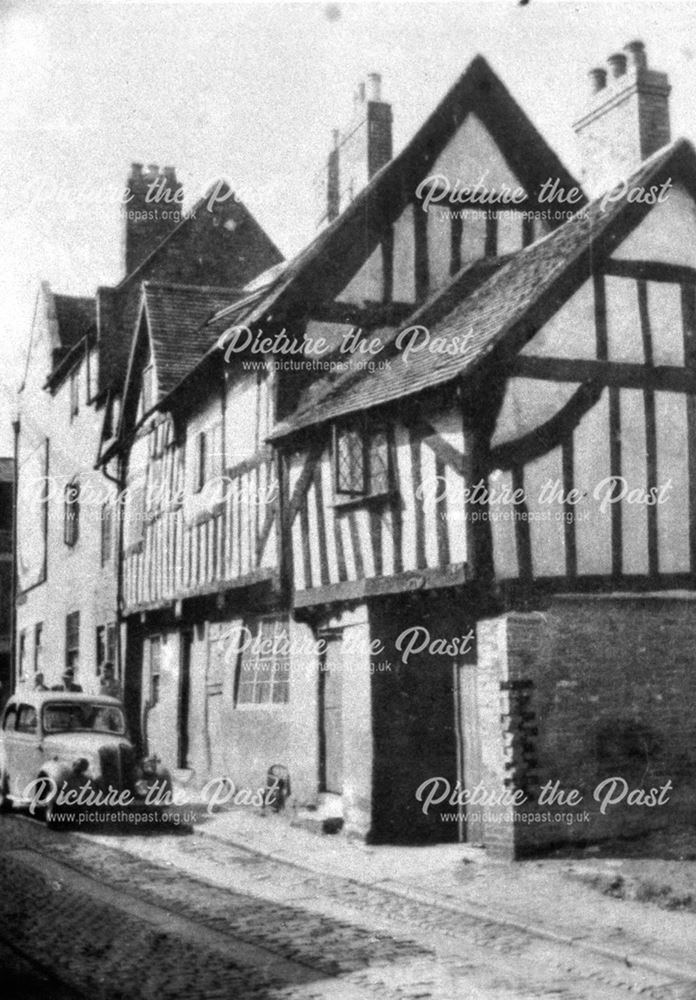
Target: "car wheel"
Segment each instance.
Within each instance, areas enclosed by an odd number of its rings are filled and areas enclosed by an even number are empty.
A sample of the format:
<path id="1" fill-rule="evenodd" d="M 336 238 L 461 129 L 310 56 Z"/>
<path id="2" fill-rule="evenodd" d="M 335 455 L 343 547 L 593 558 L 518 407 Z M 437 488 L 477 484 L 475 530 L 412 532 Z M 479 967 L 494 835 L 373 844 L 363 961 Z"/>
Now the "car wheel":
<path id="1" fill-rule="evenodd" d="M 57 792 L 46 802 L 36 806 L 34 816 L 38 821 L 43 822 L 50 827 L 56 826 L 56 817 L 60 811 L 60 807 L 56 805 Z M 40 779 L 47 777 L 41 773 L 38 777 Z"/>
<path id="2" fill-rule="evenodd" d="M 60 819 L 61 809 L 56 803 L 57 796 L 52 796 L 43 809 L 43 820 L 47 827 L 54 829 L 61 826 Z"/>
<path id="3" fill-rule="evenodd" d="M 12 803 L 8 795 L 8 790 L 9 784 L 7 776 L 4 773 L 0 775 L 0 813 L 5 813 L 10 811 L 12 807 Z"/>

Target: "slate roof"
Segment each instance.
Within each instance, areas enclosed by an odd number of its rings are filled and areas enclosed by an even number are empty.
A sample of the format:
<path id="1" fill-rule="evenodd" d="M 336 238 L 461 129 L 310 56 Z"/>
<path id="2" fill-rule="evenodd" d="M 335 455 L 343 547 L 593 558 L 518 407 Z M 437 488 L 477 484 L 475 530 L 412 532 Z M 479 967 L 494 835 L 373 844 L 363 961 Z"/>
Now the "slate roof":
<path id="1" fill-rule="evenodd" d="M 440 337 L 457 352 L 451 354 L 437 353 L 426 350 L 405 359 L 404 353 L 387 347 L 376 359 L 384 358 L 390 362 L 386 371 L 350 370 L 327 382 L 323 392 L 312 389 L 311 399 L 300 399 L 294 413 L 274 429 L 272 438 L 281 438 L 302 428 L 400 399 L 450 382 L 472 372 L 500 345 L 519 332 L 519 326 L 534 305 L 553 292 L 560 279 L 575 266 L 578 271 L 578 284 L 593 272 L 593 253 L 602 237 L 612 229 L 620 216 L 631 210 L 636 217 L 646 208 L 630 202 L 625 196 L 605 206 L 603 195 L 597 198 L 555 231 L 501 262 L 501 266 L 469 295 L 429 327 L 431 338 Z M 696 153 L 687 141 L 679 140 L 647 159 L 628 181 L 628 191 L 649 186 L 680 158 L 685 158 L 696 180 Z M 404 329 L 427 318 L 426 310 L 420 309 L 399 328 Z M 451 298 L 451 285 L 441 295 Z"/>
<path id="2" fill-rule="evenodd" d="M 239 296 L 239 291 L 230 289 L 147 281 L 143 283 L 143 295 L 154 356 L 160 395 L 165 395 L 181 381 L 215 343 L 221 331 L 216 325 L 207 325 L 207 321 L 222 309 L 229 305 L 230 299 Z"/>

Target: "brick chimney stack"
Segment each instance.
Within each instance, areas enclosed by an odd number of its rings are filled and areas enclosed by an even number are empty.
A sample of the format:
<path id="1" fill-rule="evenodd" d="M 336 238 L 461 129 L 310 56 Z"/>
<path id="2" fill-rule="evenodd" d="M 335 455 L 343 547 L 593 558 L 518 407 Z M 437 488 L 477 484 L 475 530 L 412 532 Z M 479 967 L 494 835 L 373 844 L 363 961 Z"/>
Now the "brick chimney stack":
<path id="1" fill-rule="evenodd" d="M 639 40 L 627 44 L 623 51 L 608 56 L 607 67 L 593 68 L 589 73 L 591 90 L 588 110 L 573 126 L 579 140 L 582 162 L 582 179 L 586 190 L 592 197 L 602 193 L 630 174 L 651 154 L 670 142 L 669 95 L 671 89 L 667 75 L 649 68 L 644 44 Z"/>
<path id="2" fill-rule="evenodd" d="M 155 164 L 149 164 L 145 169 L 141 163 L 132 163 L 127 183 L 130 198 L 124 206 L 125 220 L 123 235 L 123 255 L 125 274 L 132 272 L 178 223 L 181 217 L 183 192 L 173 167 L 160 168 Z"/>
<path id="3" fill-rule="evenodd" d="M 374 174 L 392 158 L 392 106 L 381 99 L 381 76 L 377 73 L 369 73 L 365 81 L 360 82 L 354 94 L 352 119 L 345 131 L 333 130 L 332 148 L 325 166 L 315 182 L 319 200 L 318 227 L 333 221 L 367 183 Z"/>

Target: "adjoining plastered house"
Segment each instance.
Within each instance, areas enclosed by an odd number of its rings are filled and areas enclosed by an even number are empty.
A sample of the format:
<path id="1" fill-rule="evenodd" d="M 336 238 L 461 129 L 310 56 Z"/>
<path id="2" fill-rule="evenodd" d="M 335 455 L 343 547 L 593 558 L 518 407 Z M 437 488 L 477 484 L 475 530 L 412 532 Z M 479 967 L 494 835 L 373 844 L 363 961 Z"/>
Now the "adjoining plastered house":
<path id="1" fill-rule="evenodd" d="M 131 339 L 144 281 L 177 280 L 200 287 L 217 283 L 234 290 L 282 259 L 280 253 L 239 200 L 222 184 L 216 185 L 183 216 L 180 203 L 181 187 L 172 169 L 134 164 L 127 182 L 130 197 L 124 205 L 123 278 L 115 287 L 100 287 L 94 298 L 57 294 L 44 282 L 37 300 L 23 383 L 19 391 L 16 446 L 18 477 L 16 640 L 15 687 L 32 686 L 39 672 L 48 686 L 59 685 L 65 667 L 73 667 L 75 681 L 87 691 L 99 691 L 99 669 L 107 659 L 114 663 L 120 680 L 125 649 L 119 625 L 120 577 L 120 525 L 123 496 L 118 463 L 96 464 L 118 424 Z"/>
<path id="2" fill-rule="evenodd" d="M 648 68 L 643 45 L 634 42 L 594 72 L 588 113 L 575 125 L 584 151 L 586 197 L 481 57 L 476 59 L 403 151 L 391 160 L 391 116 L 374 75 L 356 96 L 354 121 L 333 139 L 320 217 L 329 224 L 297 258 L 259 278 L 236 297 L 147 283 L 142 290 L 119 431 L 103 458 L 121 454 L 128 495 L 124 531 L 122 609 L 127 632 L 126 688 L 144 740 L 200 781 L 227 774 L 239 789 L 257 789 L 275 764 L 288 774 L 293 806 L 374 841 L 468 839 L 508 854 L 569 837 L 589 839 L 643 828 L 693 813 L 694 584 L 696 531 L 693 467 L 696 293 L 696 157 L 687 141 L 670 142 L 667 78 Z M 445 196 L 480 179 L 488 193 L 523 192 L 523 198 L 474 207 Z M 489 797 L 462 806 L 478 787 Z"/>

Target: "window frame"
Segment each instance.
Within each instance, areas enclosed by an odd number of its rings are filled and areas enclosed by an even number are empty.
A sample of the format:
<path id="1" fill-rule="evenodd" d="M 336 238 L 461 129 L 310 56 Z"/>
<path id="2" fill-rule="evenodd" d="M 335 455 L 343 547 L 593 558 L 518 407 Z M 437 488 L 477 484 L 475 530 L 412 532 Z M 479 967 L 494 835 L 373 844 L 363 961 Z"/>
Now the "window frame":
<path id="1" fill-rule="evenodd" d="M 63 536 L 64 544 L 70 548 L 74 548 L 79 541 L 80 533 L 80 485 L 79 478 L 75 477 L 66 484 L 64 491 L 64 513 Z"/>
<path id="2" fill-rule="evenodd" d="M 24 703 L 18 704 L 14 732 L 26 735 L 33 736 L 38 733 L 38 713 L 35 706 Z M 29 715 L 33 723 L 32 725 L 26 725 L 23 720 L 25 715 Z"/>
<path id="3" fill-rule="evenodd" d="M 199 493 L 203 490 L 206 480 L 207 440 L 207 431 L 201 431 L 196 434 L 195 457 L 195 492 Z"/>
<path id="4" fill-rule="evenodd" d="M 252 681 L 244 680 L 246 648 L 240 648 L 237 655 L 234 690 L 234 707 L 243 711 L 286 709 L 290 703 L 290 659 L 288 654 L 273 658 L 253 655 L 248 658 L 254 667 Z M 273 637 L 288 635 L 289 620 L 285 615 L 267 614 L 245 620 L 244 625 L 251 630 L 255 641 L 261 635 L 262 639 L 263 622 L 269 622 L 276 626 Z M 272 658 L 271 673 L 267 679 L 259 673 L 257 665 Z M 260 700 L 255 697 L 260 685 L 268 685 L 268 697 Z M 280 699 L 274 698 L 276 691 L 281 691 L 284 696 Z M 252 698 L 246 697 L 246 689 L 250 686 Z M 243 645 L 248 647 L 251 643 Z"/>
<path id="5" fill-rule="evenodd" d="M 27 644 L 27 629 L 22 629 L 19 634 L 18 651 L 17 649 L 18 658 L 17 667 L 19 680 L 26 680 Z"/>
<path id="6" fill-rule="evenodd" d="M 148 637 L 148 680 L 149 706 L 152 708 L 159 704 L 161 693 L 161 662 L 163 641 L 163 637 L 161 633 L 154 633 Z M 156 659 L 156 670 L 154 663 L 155 659 L 153 655 L 156 648 L 158 652 Z"/>
<path id="7" fill-rule="evenodd" d="M 334 423 L 332 431 L 332 469 L 334 493 L 334 501 L 340 505 L 365 502 L 375 498 L 382 498 L 392 496 L 395 490 L 395 464 L 392 432 L 387 425 L 379 424 L 369 427 L 358 424 L 347 424 L 343 425 Z M 340 441 L 343 434 L 359 435 L 360 439 L 363 489 L 345 489 L 341 482 L 340 455 Z M 380 488 L 374 488 L 375 471 L 372 466 L 373 460 L 372 448 L 374 441 L 380 434 L 384 436 L 386 451 L 386 485 Z"/>
<path id="8" fill-rule="evenodd" d="M 69 380 L 69 396 L 70 418 L 71 423 L 79 414 L 80 404 L 80 369 L 78 364 L 70 373 Z"/>
<path id="9" fill-rule="evenodd" d="M 118 674 L 116 658 L 117 656 L 117 624 L 114 620 L 109 622 L 104 622 L 96 626 L 95 633 L 95 643 L 96 663 L 97 671 L 105 662 L 109 662 L 113 665 L 115 678 Z"/>
<path id="10" fill-rule="evenodd" d="M 41 660 L 43 660 L 44 648 L 43 642 L 44 622 L 42 621 L 34 624 L 34 651 L 33 662 L 34 676 L 38 673 L 43 673 L 43 662 L 39 662 L 40 658 L 39 654 L 41 654 Z"/>
<path id="11" fill-rule="evenodd" d="M 114 506 L 111 500 L 107 500 L 102 504 L 101 515 L 100 550 L 100 563 L 102 567 L 108 564 L 113 559 L 114 537 L 113 527 L 114 521 Z"/>
<path id="12" fill-rule="evenodd" d="M 65 621 L 65 668 L 72 668 L 76 674 L 79 668 L 80 656 L 80 611 L 76 610 L 67 614 Z M 72 638 L 73 644 L 70 643 Z"/>
<path id="13" fill-rule="evenodd" d="M 222 476 L 224 468 L 224 459 L 223 455 L 224 447 L 223 420 L 218 419 L 196 434 L 194 454 L 195 458 L 194 477 L 194 492 L 198 494 L 203 492 L 208 483 Z"/>

